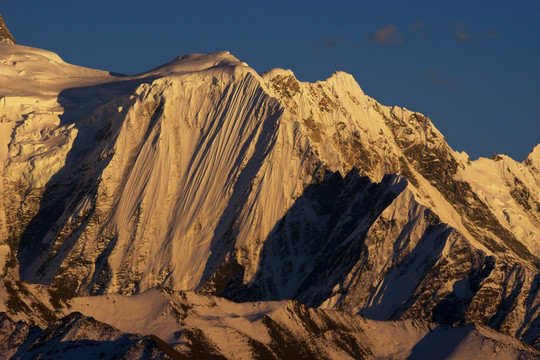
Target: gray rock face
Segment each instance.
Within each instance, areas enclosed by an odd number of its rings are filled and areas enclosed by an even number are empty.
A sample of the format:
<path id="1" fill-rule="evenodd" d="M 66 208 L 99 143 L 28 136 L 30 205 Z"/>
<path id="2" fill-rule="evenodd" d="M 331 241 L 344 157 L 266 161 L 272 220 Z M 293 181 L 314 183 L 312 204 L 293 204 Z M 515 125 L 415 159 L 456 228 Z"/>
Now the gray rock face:
<path id="1" fill-rule="evenodd" d="M 14 38 L 8 29 L 1 15 L 0 16 L 0 43 L 9 44 L 16 44 L 16 42 Z"/>

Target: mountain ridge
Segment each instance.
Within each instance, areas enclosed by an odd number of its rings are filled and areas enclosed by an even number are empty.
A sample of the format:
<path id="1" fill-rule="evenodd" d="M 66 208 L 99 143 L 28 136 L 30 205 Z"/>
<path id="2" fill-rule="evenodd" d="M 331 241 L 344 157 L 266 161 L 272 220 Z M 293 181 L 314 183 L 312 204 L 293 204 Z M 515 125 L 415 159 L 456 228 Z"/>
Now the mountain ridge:
<path id="1" fill-rule="evenodd" d="M 222 298 L 189 292 L 177 292 L 163 288 L 155 288 L 133 296 L 113 294 L 72 298 L 51 310 L 57 318 L 47 323 L 43 330 L 33 327 L 33 332 L 41 335 L 25 337 L 28 327 L 26 323 L 14 320 L 29 315 L 22 312 L 0 313 L 0 320 L 6 324 L 4 335 L 10 339 L 0 353 L 21 352 L 30 344 L 33 354 L 54 350 L 59 357 L 63 346 L 74 352 L 92 350 L 96 353 L 105 351 L 108 355 L 126 352 L 135 358 L 148 358 L 148 350 L 136 357 L 132 354 L 141 354 L 141 346 L 154 351 L 152 358 L 161 356 L 181 359 L 198 357 L 203 358 L 250 359 L 260 357 L 271 359 L 303 358 L 318 359 L 385 359 L 389 357 L 396 359 L 412 359 L 429 357 L 456 359 L 471 358 L 488 359 L 494 356 L 501 359 L 532 359 L 538 356 L 538 350 L 517 340 L 481 325 L 472 324 L 454 327 L 435 324 L 421 319 L 410 319 L 395 321 L 376 321 L 339 311 L 309 308 L 295 301 L 280 301 L 235 303 Z M 48 288 L 19 283 L 35 299 L 39 297 L 44 300 L 43 293 Z M 92 342 L 99 338 L 104 333 L 100 346 Z M 20 297 L 21 302 L 28 302 L 29 298 Z M 113 352 L 107 345 L 116 347 Z"/>
<path id="2" fill-rule="evenodd" d="M 138 294 L 157 286 L 223 296 L 238 301 L 296 300 L 316 308 L 340 310 L 378 320 L 421 318 L 447 325 L 483 324 L 538 346 L 540 318 L 538 280 L 540 245 L 540 145 L 522 163 L 505 156 L 470 161 L 465 153 L 454 152 L 427 116 L 403 108 L 383 106 L 365 94 L 351 75 L 339 71 L 317 83 L 298 82 L 291 70 L 272 69 L 260 75 L 227 52 L 185 55 L 151 71 L 133 76 L 120 76 L 70 65 L 43 50 L 0 44 L 0 73 L 14 85 L 2 88 L 2 132 L 0 157 L 4 160 L 0 222 L 3 278 L 50 285 L 53 290 L 73 295 Z M 36 81 L 33 74 L 39 74 L 40 87 L 28 86 Z"/>

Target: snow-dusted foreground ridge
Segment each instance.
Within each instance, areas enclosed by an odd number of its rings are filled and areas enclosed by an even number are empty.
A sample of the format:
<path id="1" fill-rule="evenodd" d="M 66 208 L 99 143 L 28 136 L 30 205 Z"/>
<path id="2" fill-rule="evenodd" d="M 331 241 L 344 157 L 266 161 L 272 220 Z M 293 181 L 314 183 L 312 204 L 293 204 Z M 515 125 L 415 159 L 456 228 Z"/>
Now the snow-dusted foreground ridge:
<path id="1" fill-rule="evenodd" d="M 1 334 L 0 357 L 35 358 L 39 355 L 70 359 L 85 354 L 90 358 L 100 358 L 159 359 L 164 358 L 185 359 L 380 359 L 537 359 L 540 352 L 516 339 L 481 325 L 457 326 L 439 325 L 422 320 L 376 321 L 339 311 L 309 308 L 294 301 L 272 301 L 235 303 L 218 297 L 155 288 L 136 295 L 128 296 L 113 294 L 72 298 L 59 307 L 51 307 L 49 303 L 51 298 L 44 287 L 5 282 L 0 288 L 19 288 L 18 301 L 40 311 L 11 314 L 19 323 L 0 312 Z M 43 330 L 29 326 L 24 322 L 40 324 L 45 313 L 59 318 L 45 322 Z"/>
<path id="2" fill-rule="evenodd" d="M 356 314 L 375 320 L 418 318 L 441 326 L 475 324 L 472 328 L 490 332 L 482 324 L 535 346 L 540 346 L 540 144 L 521 164 L 503 155 L 471 162 L 466 154 L 453 151 L 427 117 L 404 108 L 383 106 L 363 93 L 353 77 L 340 71 L 315 84 L 299 82 L 291 71 L 278 69 L 259 74 L 227 52 L 186 55 L 149 72 L 133 76 L 122 76 L 66 64 L 53 52 L 21 46 L 0 44 L 0 155 L 2 167 L 0 187 L 0 273 L 5 280 L 47 285 L 59 306 L 72 297 L 109 294 L 135 295 L 156 287 L 220 296 L 237 301 L 295 300 L 314 308 L 305 311 L 341 318 Z M 16 318 L 20 312 L 5 291 L 6 312 Z M 199 326 L 202 336 L 211 339 L 213 327 Z M 142 332 L 110 324 L 127 333 Z M 265 345 L 258 350 L 280 355 Z M 367 320 L 352 316 L 343 323 Z M 218 353 L 228 356 L 218 343 Z"/>

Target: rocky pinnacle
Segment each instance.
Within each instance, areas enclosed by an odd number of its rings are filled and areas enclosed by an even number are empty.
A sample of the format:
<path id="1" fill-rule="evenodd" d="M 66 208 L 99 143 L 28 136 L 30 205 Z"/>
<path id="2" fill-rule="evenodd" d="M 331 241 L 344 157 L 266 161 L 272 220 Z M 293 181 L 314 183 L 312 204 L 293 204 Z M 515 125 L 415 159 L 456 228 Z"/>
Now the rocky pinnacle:
<path id="1" fill-rule="evenodd" d="M 3 19 L 1 15 L 0 16 L 0 43 L 7 44 L 16 44 L 16 42 L 14 38 L 10 32 L 5 24 Z"/>

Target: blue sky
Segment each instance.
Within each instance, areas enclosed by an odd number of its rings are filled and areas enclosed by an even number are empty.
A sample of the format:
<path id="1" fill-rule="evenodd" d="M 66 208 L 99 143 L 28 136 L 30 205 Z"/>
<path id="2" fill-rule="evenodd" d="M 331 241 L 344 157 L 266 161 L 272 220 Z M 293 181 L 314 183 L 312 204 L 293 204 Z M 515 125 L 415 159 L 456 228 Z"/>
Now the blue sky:
<path id="1" fill-rule="evenodd" d="M 18 0 L 0 5 L 0 13 L 19 44 L 43 48 L 57 52 L 64 60 L 74 64 L 129 74 L 142 72 L 167 62 L 181 54 L 227 50 L 260 72 L 273 67 L 291 68 L 301 81 L 314 81 L 327 78 L 336 70 L 342 70 L 352 74 L 366 93 L 385 105 L 399 105 L 425 114 L 432 120 L 455 150 L 466 151 L 473 158 L 503 153 L 521 161 L 540 140 L 540 112 L 537 108 L 540 96 L 540 1 L 389 1 L 252 1 L 122 1 L 32 1 Z"/>

